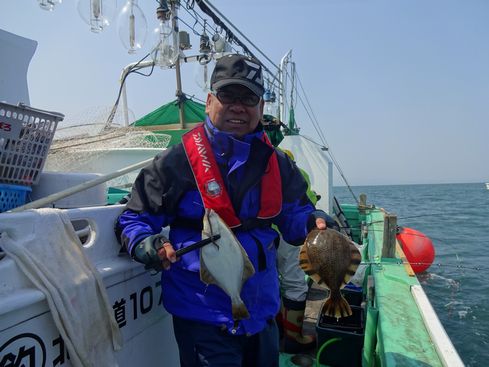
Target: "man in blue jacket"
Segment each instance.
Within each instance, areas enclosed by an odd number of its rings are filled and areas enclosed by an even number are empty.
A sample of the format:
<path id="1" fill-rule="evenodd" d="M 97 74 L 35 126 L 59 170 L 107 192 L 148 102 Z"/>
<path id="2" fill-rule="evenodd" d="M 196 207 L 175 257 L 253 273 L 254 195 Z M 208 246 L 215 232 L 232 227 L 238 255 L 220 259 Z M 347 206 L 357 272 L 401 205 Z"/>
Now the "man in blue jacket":
<path id="1" fill-rule="evenodd" d="M 279 289 L 276 262 L 276 246 L 279 234 L 270 226 L 275 223 L 287 243 L 301 245 L 309 231 L 315 227 L 326 229 L 325 213 L 316 209 L 306 195 L 307 184 L 293 161 L 270 144 L 260 122 L 264 104 L 262 97 L 264 93 L 262 67 L 256 59 L 240 55 L 227 55 L 219 59 L 211 77 L 211 93 L 207 95 L 206 107 L 207 119 L 203 124 L 184 135 L 182 142 L 157 155 L 151 165 L 143 169 L 136 180 L 126 209 L 118 219 L 117 228 L 123 245 L 135 260 L 147 264 L 162 264 L 162 289 L 164 308 L 173 315 L 174 330 L 179 348 L 181 365 L 186 367 L 201 366 L 244 366 L 265 367 L 278 366 L 279 356 L 278 335 L 275 317 L 280 307 Z M 246 252 L 256 272 L 243 284 L 241 296 L 251 316 L 236 323 L 232 318 L 230 297 L 217 286 L 204 284 L 200 279 L 199 251 L 192 251 L 177 260 L 174 252 L 202 239 L 202 222 L 205 207 L 214 209 L 232 230 Z M 169 238 L 163 237 L 160 233 L 165 226 L 170 226 Z"/>

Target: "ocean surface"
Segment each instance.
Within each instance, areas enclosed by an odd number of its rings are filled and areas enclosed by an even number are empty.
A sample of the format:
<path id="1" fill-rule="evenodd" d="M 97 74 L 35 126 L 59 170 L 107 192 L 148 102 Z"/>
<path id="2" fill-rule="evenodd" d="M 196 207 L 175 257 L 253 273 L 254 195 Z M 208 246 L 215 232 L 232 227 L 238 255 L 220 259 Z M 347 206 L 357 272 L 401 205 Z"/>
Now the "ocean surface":
<path id="1" fill-rule="evenodd" d="M 424 273 L 417 276 L 459 354 L 466 366 L 489 366 L 489 192 L 483 183 L 470 184 L 402 185 L 378 186 L 356 186 L 351 188 L 357 197 L 362 193 L 367 194 L 367 202 L 397 215 L 398 225 L 410 227 L 422 232 L 432 239 L 436 253 L 434 264 Z M 354 199 L 346 187 L 335 187 L 333 192 L 341 203 L 355 203 Z"/>

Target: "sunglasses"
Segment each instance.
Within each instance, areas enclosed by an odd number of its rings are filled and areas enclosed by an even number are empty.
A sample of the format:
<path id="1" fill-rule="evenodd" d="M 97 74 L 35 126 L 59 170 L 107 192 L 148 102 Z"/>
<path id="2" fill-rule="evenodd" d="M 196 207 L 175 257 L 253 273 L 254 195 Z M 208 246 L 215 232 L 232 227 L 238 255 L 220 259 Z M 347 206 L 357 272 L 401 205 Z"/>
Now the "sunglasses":
<path id="1" fill-rule="evenodd" d="M 248 107 L 255 107 L 260 101 L 262 98 L 253 93 L 248 93 L 240 95 L 227 91 L 221 90 L 222 91 L 210 92 L 223 104 L 232 104 L 238 101 L 244 105 Z"/>

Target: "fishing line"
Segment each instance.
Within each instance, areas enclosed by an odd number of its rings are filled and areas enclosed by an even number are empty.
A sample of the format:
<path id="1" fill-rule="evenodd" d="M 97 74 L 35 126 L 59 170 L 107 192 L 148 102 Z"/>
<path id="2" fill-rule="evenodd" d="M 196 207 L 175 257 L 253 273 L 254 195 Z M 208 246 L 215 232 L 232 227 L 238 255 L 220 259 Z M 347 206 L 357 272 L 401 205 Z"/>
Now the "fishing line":
<path id="1" fill-rule="evenodd" d="M 447 215 L 446 213 L 438 212 L 439 213 L 433 212 L 435 213 L 423 214 L 408 216 L 397 217 L 399 218 L 397 219 L 407 219 L 423 217 L 427 216 L 446 215 Z"/>
<path id="2" fill-rule="evenodd" d="M 461 265 L 462 260 L 457 253 L 458 249 L 453 245 L 449 243 L 444 239 L 428 236 L 429 239 L 437 241 L 449 247 L 455 252 L 456 260 L 459 264 L 449 264 L 418 262 L 386 262 L 386 264 L 394 264 L 398 265 L 402 264 L 419 265 L 426 265 L 442 267 L 449 267 L 456 268 L 464 270 L 484 270 L 489 268 L 477 266 L 478 267 L 470 267 Z M 361 231 L 361 227 L 353 226 L 340 226 L 340 229 L 347 229 Z M 409 233 L 403 233 L 404 236 L 420 237 L 424 238 L 427 236 L 423 234 Z M 385 231 L 378 229 L 368 229 L 369 232 L 383 233 Z M 367 226 L 374 223 L 383 223 L 383 221 L 370 222 Z M 399 229 L 403 227 L 398 225 L 397 230 L 397 234 L 400 234 Z M 361 264 L 373 264 L 376 262 L 366 263 Z M 383 262 L 378 262 L 379 265 Z M 416 216 L 410 216 L 413 217 L 418 217 Z"/>
<path id="3" fill-rule="evenodd" d="M 426 236 L 425 234 L 407 233 L 403 233 L 399 231 L 403 226 L 398 226 L 396 234 L 397 233 L 398 234 L 402 233 L 405 236 L 421 237 L 423 238 L 428 237 L 428 238 L 445 244 L 448 246 L 455 246 L 447 242 L 447 240 L 440 238 L 431 236 Z M 361 231 L 363 227 L 353 226 L 355 227 L 349 226 L 339 226 L 340 229 L 348 229 L 352 230 Z M 383 233 L 384 231 L 380 229 L 368 229 L 368 232 L 372 232 Z M 375 222 L 369 223 L 371 224 L 376 223 L 383 223 L 383 221 L 377 221 L 379 222 Z M 457 253 L 455 255 L 458 257 Z M 369 224 L 365 224 L 368 226 Z"/>
<path id="4" fill-rule="evenodd" d="M 389 265 L 394 265 L 398 266 L 403 265 L 428 265 L 440 267 L 448 267 L 460 269 L 465 270 L 477 270 L 475 271 L 485 270 L 489 269 L 489 267 L 485 267 L 477 266 L 473 267 L 461 265 L 451 264 L 434 263 L 416 262 L 410 262 L 398 260 L 399 261 L 369 261 L 361 262 L 360 265 L 376 265 L 380 266 Z"/>
<path id="5" fill-rule="evenodd" d="M 436 216 L 449 215 L 444 213 L 438 212 L 440 213 L 432 213 L 416 215 L 408 216 L 397 217 L 397 219 L 402 219 L 400 220 L 407 219 L 418 218 L 422 217 L 431 216 Z M 366 223 L 364 224 L 368 226 L 375 224 L 384 223 L 384 220 L 379 220 L 377 221 L 373 221 Z M 350 227 L 356 229 L 360 229 L 360 227 L 358 228 Z"/>

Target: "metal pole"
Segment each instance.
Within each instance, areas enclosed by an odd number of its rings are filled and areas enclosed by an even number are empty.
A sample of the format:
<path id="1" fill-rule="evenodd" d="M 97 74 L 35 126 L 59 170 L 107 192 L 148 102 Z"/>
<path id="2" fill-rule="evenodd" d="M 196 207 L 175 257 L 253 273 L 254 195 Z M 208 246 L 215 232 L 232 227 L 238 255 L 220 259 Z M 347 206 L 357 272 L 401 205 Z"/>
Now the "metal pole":
<path id="1" fill-rule="evenodd" d="M 61 191 L 48 196 L 26 204 L 22 206 L 12 209 L 11 212 L 18 212 L 29 209 L 34 209 L 39 208 L 77 193 L 88 189 L 97 185 L 108 181 L 117 177 L 119 177 L 135 170 L 140 169 L 152 162 L 154 158 L 150 158 L 145 160 L 110 173 Z"/>
<path id="2" fill-rule="evenodd" d="M 122 86 L 122 108 L 124 120 L 124 127 L 128 127 L 129 125 L 129 118 L 127 102 L 127 96 L 125 82 Z"/>
<path id="3" fill-rule="evenodd" d="M 124 125 L 125 127 L 129 126 L 129 119 L 128 108 L 127 95 L 125 83 L 125 79 L 132 68 L 136 66 L 139 68 L 144 68 L 154 66 L 154 60 L 149 61 L 137 62 L 130 64 L 123 68 L 122 73 L 121 71 L 120 81 L 122 89 L 122 93 L 121 97 L 122 103 L 122 108 L 124 120 Z"/>
<path id="4" fill-rule="evenodd" d="M 178 100 L 179 112 L 180 128 L 183 129 L 185 128 L 185 124 L 183 107 L 182 95 L 183 95 L 182 91 L 182 87 L 180 67 L 180 56 L 179 54 L 175 65 L 176 77 L 176 81 L 177 85 L 176 96 Z M 172 24 L 175 40 L 179 33 L 179 29 L 177 19 L 177 7 L 179 4 L 179 0 L 173 0 L 171 2 Z M 174 42 L 178 44 L 173 46 L 179 50 L 180 46 L 178 42 Z"/>
<path id="5" fill-rule="evenodd" d="M 293 107 L 294 105 L 294 100 L 295 82 L 295 62 L 291 62 L 291 82 L 290 101 L 290 106 Z"/>
<path id="6" fill-rule="evenodd" d="M 291 62 L 291 86 L 290 96 L 289 117 L 289 124 L 288 122 L 289 129 L 291 134 L 295 134 L 297 133 L 295 123 L 295 115 L 293 119 L 291 116 L 294 109 L 294 103 L 295 81 L 295 62 Z"/>
<path id="7" fill-rule="evenodd" d="M 285 89 L 286 68 L 290 55 L 291 57 L 292 50 L 289 50 L 286 55 L 285 54 L 281 60 L 279 67 L 279 117 L 278 115 L 279 121 L 283 121 L 285 117 L 285 101 L 284 103 L 285 96 L 285 92 L 284 87 Z"/>

